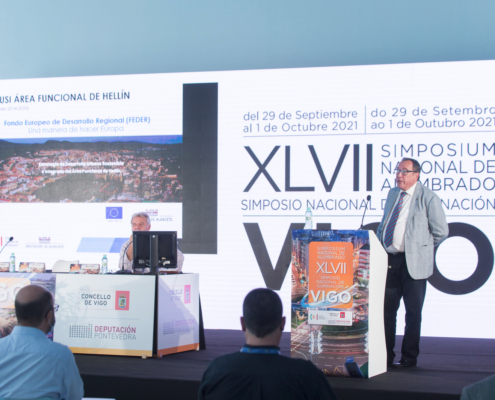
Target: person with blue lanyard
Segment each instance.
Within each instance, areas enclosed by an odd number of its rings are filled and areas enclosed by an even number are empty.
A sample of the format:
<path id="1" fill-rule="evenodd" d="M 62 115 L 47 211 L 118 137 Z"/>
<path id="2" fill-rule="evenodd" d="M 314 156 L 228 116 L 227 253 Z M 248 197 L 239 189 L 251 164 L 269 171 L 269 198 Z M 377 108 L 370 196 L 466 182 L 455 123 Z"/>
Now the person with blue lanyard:
<path id="1" fill-rule="evenodd" d="M 323 399 L 336 400 L 336 397 L 324 373 L 309 361 L 281 356 L 279 345 L 286 321 L 282 314 L 282 304 L 278 295 L 273 290 L 261 288 L 250 291 L 243 302 L 243 315 L 240 319 L 242 329 L 245 334 L 246 343 L 238 352 L 221 356 L 213 360 L 209 365 L 203 376 L 197 398 L 208 400 L 236 399 L 240 400 L 249 399 L 282 399 L 286 400 L 297 399 Z"/>

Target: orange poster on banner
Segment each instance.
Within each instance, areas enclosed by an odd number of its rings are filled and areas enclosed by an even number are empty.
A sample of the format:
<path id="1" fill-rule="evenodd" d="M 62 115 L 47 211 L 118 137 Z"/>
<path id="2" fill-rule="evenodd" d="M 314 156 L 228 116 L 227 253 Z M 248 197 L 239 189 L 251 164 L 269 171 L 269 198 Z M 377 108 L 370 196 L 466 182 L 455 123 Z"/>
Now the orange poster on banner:
<path id="1" fill-rule="evenodd" d="M 353 280 L 354 276 L 353 269 L 353 244 L 349 242 L 311 242 L 309 245 L 309 263 L 308 302 L 310 306 L 319 307 L 351 308 L 353 304 Z"/>

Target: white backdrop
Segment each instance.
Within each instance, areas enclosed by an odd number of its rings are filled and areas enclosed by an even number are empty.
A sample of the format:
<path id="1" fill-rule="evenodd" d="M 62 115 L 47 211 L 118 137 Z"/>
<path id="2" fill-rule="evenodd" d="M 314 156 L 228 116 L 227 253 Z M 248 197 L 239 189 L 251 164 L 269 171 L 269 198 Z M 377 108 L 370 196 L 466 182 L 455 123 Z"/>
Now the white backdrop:
<path id="1" fill-rule="evenodd" d="M 72 118 L 150 116 L 151 124 L 123 125 L 124 129 L 114 135 L 182 135 L 182 84 L 187 83 L 219 82 L 218 129 L 218 255 L 185 254 L 184 271 L 200 273 L 201 298 L 206 328 L 238 329 L 242 301 L 247 291 L 265 284 L 244 226 L 245 222 L 258 225 L 272 265 L 277 263 L 290 223 L 303 222 L 306 206 L 313 207 L 314 223 L 331 223 L 334 229 L 356 229 L 360 226 L 366 195 L 373 197 L 364 223 L 379 222 L 387 192 L 394 184 L 394 168 L 403 156 L 417 158 L 423 165 L 422 182 L 441 196 L 449 223 L 464 223 L 477 227 L 494 244 L 495 184 L 495 147 L 493 137 L 495 122 L 494 82 L 492 75 L 495 61 L 471 62 L 198 73 L 21 80 L 1 81 L 0 99 L 11 96 L 11 103 L 0 104 L 0 139 L 10 139 L 57 136 L 29 132 L 28 126 L 8 126 L 5 121 Z M 62 255 L 73 259 L 75 245 L 69 245 L 84 236 L 113 238 L 130 236 L 128 219 L 135 208 L 149 208 L 150 204 L 124 204 L 124 219 L 118 221 L 104 219 L 106 204 L 11 204 L 1 204 L 3 218 L 2 237 L 15 236 L 17 244 L 0 255 L 3 262 L 13 250 L 20 261 L 46 261 L 48 265 Z M 428 285 L 423 317 L 423 336 L 494 337 L 495 322 L 487 317 L 482 305 L 495 303 L 495 285 L 493 274 L 478 290 L 462 295 L 448 295 Z M 437 264 L 441 274 L 453 281 L 461 281 L 472 275 L 478 263 L 478 255 L 473 243 L 463 237 L 448 238 L 438 249 Z M 131 92 L 130 99 L 49 103 L 38 102 L 38 94 Z M 181 203 L 152 203 L 160 214 L 173 215 L 173 223 L 156 223 L 152 229 L 181 231 Z M 66 247 L 39 253 L 31 252 L 25 245 L 45 235 L 58 240 Z M 280 293 L 287 313 L 290 305 L 290 277 L 280 281 Z M 75 254 L 83 262 L 100 262 L 102 253 Z M 16 94 L 34 95 L 35 102 L 23 104 L 14 102 Z M 260 169 L 254 159 L 265 166 L 264 173 L 253 179 Z M 110 260 L 110 266 L 116 268 L 116 254 Z M 19 105 L 30 109 L 15 110 Z"/>

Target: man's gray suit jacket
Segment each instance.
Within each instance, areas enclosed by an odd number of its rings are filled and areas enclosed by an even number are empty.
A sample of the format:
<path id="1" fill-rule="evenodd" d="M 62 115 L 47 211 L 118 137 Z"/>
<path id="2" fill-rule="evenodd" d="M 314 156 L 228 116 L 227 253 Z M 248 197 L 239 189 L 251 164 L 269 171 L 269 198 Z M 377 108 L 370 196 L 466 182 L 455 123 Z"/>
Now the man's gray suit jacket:
<path id="1" fill-rule="evenodd" d="M 410 276 L 414 279 L 426 279 L 432 275 L 434 264 L 434 248 L 448 237 L 448 226 L 441 202 L 439 197 L 429 189 L 425 187 L 418 181 L 412 198 L 406 226 L 405 237 L 404 241 L 406 262 Z M 382 232 L 401 190 L 397 187 L 390 190 L 386 201 L 383 218 L 377 230 L 377 235 L 383 246 L 383 238 Z"/>

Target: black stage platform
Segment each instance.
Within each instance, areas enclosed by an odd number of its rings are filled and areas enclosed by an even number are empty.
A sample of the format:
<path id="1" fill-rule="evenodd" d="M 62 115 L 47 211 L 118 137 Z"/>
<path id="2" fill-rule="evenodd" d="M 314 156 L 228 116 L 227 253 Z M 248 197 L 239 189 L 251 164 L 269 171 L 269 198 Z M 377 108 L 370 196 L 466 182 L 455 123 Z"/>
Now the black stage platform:
<path id="1" fill-rule="evenodd" d="M 145 399 L 196 399 L 201 377 L 209 362 L 217 356 L 238 351 L 245 341 L 242 331 L 224 330 L 205 330 L 207 350 L 193 351 L 166 356 L 160 359 L 143 359 L 131 357 L 76 355 L 76 360 L 85 385 L 85 397 L 110 397 L 118 400 Z M 329 378 L 331 384 L 340 400 L 361 398 L 386 400 L 391 399 L 407 400 L 412 399 L 459 399 L 463 387 L 480 380 L 495 373 L 495 339 L 463 339 L 422 337 L 421 342 L 421 353 L 418 367 L 403 370 L 391 369 L 387 373 L 368 379 Z M 290 334 L 284 333 L 281 345 L 282 354 L 289 355 L 290 350 Z M 400 349 L 400 336 L 397 345 Z"/>

